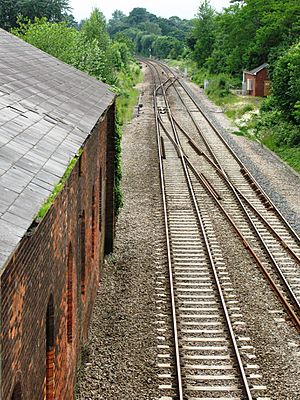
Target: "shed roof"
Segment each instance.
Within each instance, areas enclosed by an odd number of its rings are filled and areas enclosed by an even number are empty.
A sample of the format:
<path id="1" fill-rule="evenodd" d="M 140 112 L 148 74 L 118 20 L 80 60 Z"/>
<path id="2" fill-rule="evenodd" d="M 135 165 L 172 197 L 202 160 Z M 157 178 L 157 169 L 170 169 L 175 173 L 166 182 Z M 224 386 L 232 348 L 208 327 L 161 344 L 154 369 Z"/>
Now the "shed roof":
<path id="1" fill-rule="evenodd" d="M 106 85 L 47 54 L 14 36 L 0 29 L 0 271 L 15 248 L 30 226 L 34 217 L 64 173 L 70 161 L 84 142 L 101 116 L 112 102 L 115 96 Z"/>
<path id="2" fill-rule="evenodd" d="M 257 73 L 264 69 L 269 67 L 269 64 L 265 63 L 263 64 L 258 67 L 257 67 L 250 71 L 243 71 L 246 73 L 253 75 L 257 75 Z"/>

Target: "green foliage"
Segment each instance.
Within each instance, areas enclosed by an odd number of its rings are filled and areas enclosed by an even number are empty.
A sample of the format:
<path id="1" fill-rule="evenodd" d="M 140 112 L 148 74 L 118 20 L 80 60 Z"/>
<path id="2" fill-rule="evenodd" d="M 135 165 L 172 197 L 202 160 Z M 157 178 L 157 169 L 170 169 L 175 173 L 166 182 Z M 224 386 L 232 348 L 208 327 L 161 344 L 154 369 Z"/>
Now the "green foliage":
<path id="1" fill-rule="evenodd" d="M 293 0 L 285 0 L 281 1 L 273 0 L 247 0 L 243 1 L 231 0 L 231 6 L 218 14 L 213 11 L 208 0 L 203 0 L 200 6 L 198 16 L 194 23 L 194 28 L 188 42 L 193 57 L 200 66 L 204 66 L 214 73 L 228 73 L 238 75 L 245 69 L 251 69 L 267 61 L 271 62 L 275 59 L 286 49 L 297 40 L 300 34 L 300 2 Z"/>
<path id="2" fill-rule="evenodd" d="M 96 8 L 92 12 L 89 18 L 85 20 L 81 28 L 81 32 L 85 41 L 91 43 L 97 41 L 99 48 L 104 51 L 107 51 L 110 45 L 110 41 L 108 33 L 106 29 L 106 23 L 105 18 L 101 11 Z"/>
<path id="3" fill-rule="evenodd" d="M 80 148 L 77 154 L 73 158 L 70 162 L 63 176 L 60 180 L 58 184 L 56 184 L 51 194 L 46 200 L 43 204 L 38 212 L 35 217 L 35 220 L 40 221 L 45 215 L 53 203 L 58 194 L 59 194 L 64 187 L 65 183 L 69 177 L 79 157 L 81 156 L 82 152 L 82 148 Z"/>
<path id="4" fill-rule="evenodd" d="M 112 18 L 109 22 L 108 26 L 108 30 L 112 38 L 116 38 L 120 33 L 130 39 L 134 45 L 135 52 L 147 57 L 152 56 L 161 58 L 172 57 L 179 57 L 183 55 L 185 48 L 185 40 L 191 28 L 191 21 L 183 20 L 177 17 L 172 17 L 168 19 L 157 17 L 153 14 L 149 13 L 145 8 L 134 8 L 127 16 L 117 10 L 113 14 Z"/>
<path id="5" fill-rule="evenodd" d="M 197 63 L 200 67 L 204 65 L 206 61 L 210 56 L 212 52 L 214 42 L 215 28 L 214 26 L 215 22 L 215 13 L 213 9 L 210 4 L 209 0 L 204 0 L 201 4 L 198 11 L 197 17 L 194 21 L 194 26 L 190 36 L 188 40 L 190 46 L 192 50 L 191 56 Z"/>
<path id="6" fill-rule="evenodd" d="M 155 40 L 153 44 L 153 52 L 156 57 L 164 59 L 165 58 L 170 58 L 177 59 L 182 53 L 184 49 L 182 42 L 175 38 L 167 36 L 160 36 L 155 39 Z"/>
<path id="7" fill-rule="evenodd" d="M 72 17 L 66 13 L 70 10 L 69 4 L 69 0 L 20 0 L 16 1 L 12 0 L 1 0 L 0 5 L 0 27 L 7 30 L 17 26 L 17 18 L 21 15 L 27 18 L 33 22 L 35 18 L 45 18 L 51 22 L 57 22 L 66 21 L 70 24 Z"/>
<path id="8" fill-rule="evenodd" d="M 245 135 L 254 137 L 285 160 L 288 164 L 299 172 L 300 172 L 300 133 L 298 125 L 286 120 L 284 113 L 274 107 L 274 100 L 272 99 L 266 99 L 262 105 L 259 114 L 253 117 L 246 126 L 242 129 Z"/>
<path id="9" fill-rule="evenodd" d="M 142 80 L 142 75 L 139 66 L 133 63 L 132 62 L 126 72 L 122 71 L 118 73 L 118 87 L 119 95 L 117 99 L 117 118 L 115 142 L 115 148 L 116 152 L 115 159 L 115 208 L 117 215 L 123 204 L 123 197 L 121 189 L 121 180 L 122 176 L 121 161 L 121 149 L 122 129 L 122 125 L 127 122 L 132 118 L 133 110 L 138 101 L 139 92 L 133 87 Z"/>
<path id="10" fill-rule="evenodd" d="M 12 33 L 38 48 L 67 63 L 72 63 L 76 52 L 76 45 L 78 33 L 74 28 L 69 28 L 65 22 L 57 23 L 48 22 L 45 17 L 40 19 L 36 18 L 33 23 L 28 19 L 23 20 L 18 17 L 18 27 L 13 29 L 12 28 Z"/>
<path id="11" fill-rule="evenodd" d="M 81 70 L 98 79 L 111 84 L 115 84 L 115 78 L 114 69 L 120 67 L 112 63 L 117 60 L 113 53 L 114 49 L 112 48 L 110 39 L 105 29 L 105 21 L 100 11 L 96 9 L 92 12 L 91 17 L 85 21 L 80 32 L 73 28 L 68 27 L 65 22 L 59 23 L 54 23 L 48 22 L 45 18 L 39 19 L 35 18 L 34 23 L 27 19 L 24 21 L 18 19 L 19 28 L 13 28 L 12 33 L 44 51 L 65 62 Z"/>
<path id="12" fill-rule="evenodd" d="M 118 119 L 118 112 L 116 113 L 117 117 L 115 133 L 115 185 L 114 189 L 115 199 L 115 211 L 117 216 L 119 212 L 123 205 L 123 195 L 121 187 L 122 171 L 121 162 L 122 164 L 121 155 L 121 147 L 122 133 L 121 126 Z"/>
<path id="13" fill-rule="evenodd" d="M 140 70 L 139 66 L 132 62 L 127 70 L 128 71 L 122 71 L 118 73 L 118 94 L 117 103 L 118 121 L 121 126 L 125 123 L 129 121 L 132 117 L 133 110 L 136 105 L 138 101 L 139 92 L 135 89 L 135 85 L 141 81 L 143 77 Z"/>
<path id="14" fill-rule="evenodd" d="M 275 106 L 284 113 L 289 120 L 295 122 L 300 126 L 300 42 L 293 46 L 282 56 L 279 59 L 275 65 L 272 81 L 272 93 Z"/>

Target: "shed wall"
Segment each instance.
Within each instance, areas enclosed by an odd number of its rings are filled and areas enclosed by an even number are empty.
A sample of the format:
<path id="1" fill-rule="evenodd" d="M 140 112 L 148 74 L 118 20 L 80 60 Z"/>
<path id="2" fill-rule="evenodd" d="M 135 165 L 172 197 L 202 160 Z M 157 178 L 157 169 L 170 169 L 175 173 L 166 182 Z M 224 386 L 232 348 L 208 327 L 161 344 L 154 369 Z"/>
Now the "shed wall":
<path id="1" fill-rule="evenodd" d="M 259 71 L 256 76 L 255 92 L 255 96 L 258 96 L 263 97 L 264 95 L 264 83 L 267 79 L 268 81 L 268 73 L 267 69 L 262 69 L 264 70 Z"/>
<path id="2" fill-rule="evenodd" d="M 16 384 L 21 383 L 22 400 L 43 400 L 46 395 L 46 315 L 49 298 L 53 294 L 54 308 L 54 399 L 73 400 L 73 391 L 81 343 L 87 339 L 92 309 L 98 288 L 99 274 L 105 248 L 105 226 L 106 214 L 110 214 L 110 221 L 114 220 L 113 195 L 107 196 L 107 192 L 113 193 L 113 176 L 106 171 L 113 167 L 113 157 L 107 158 L 108 153 L 107 144 L 114 139 L 114 105 L 112 105 L 101 122 L 95 127 L 92 133 L 86 141 L 81 158 L 76 164 L 63 189 L 44 218 L 31 235 L 24 237 L 6 267 L 1 277 L 1 322 L 2 346 L 1 353 L 2 371 L 1 398 L 10 400 Z M 113 232 L 113 222 L 108 231 L 110 235 L 107 247 L 112 248 Z M 85 241 L 85 257 L 83 253 L 82 240 Z M 83 210 L 85 225 L 82 224 Z M 85 258 L 85 268 L 81 265 Z M 70 267 L 70 256 L 73 260 Z M 72 333 L 70 343 L 70 329 Z"/>
<path id="3" fill-rule="evenodd" d="M 246 72 L 245 77 L 246 81 L 251 79 L 252 83 L 252 90 L 248 91 L 249 95 L 263 97 L 264 95 L 264 84 L 268 79 L 268 72 L 266 68 L 264 68 L 255 75 L 250 74 Z"/>

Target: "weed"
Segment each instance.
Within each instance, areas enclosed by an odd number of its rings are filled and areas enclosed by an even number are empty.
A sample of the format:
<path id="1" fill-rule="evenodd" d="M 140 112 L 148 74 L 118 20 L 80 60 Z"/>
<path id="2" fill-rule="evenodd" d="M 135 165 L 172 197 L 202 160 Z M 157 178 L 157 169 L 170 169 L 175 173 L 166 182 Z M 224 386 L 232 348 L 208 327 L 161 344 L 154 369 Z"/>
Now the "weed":
<path id="1" fill-rule="evenodd" d="M 53 191 L 42 205 L 35 217 L 35 221 L 40 222 L 46 214 L 49 209 L 53 203 L 58 194 L 60 193 L 63 188 L 73 169 L 78 159 L 82 153 L 82 148 L 80 148 L 76 155 L 73 158 L 69 164 L 63 176 L 60 180 L 58 184 L 55 185 Z"/>

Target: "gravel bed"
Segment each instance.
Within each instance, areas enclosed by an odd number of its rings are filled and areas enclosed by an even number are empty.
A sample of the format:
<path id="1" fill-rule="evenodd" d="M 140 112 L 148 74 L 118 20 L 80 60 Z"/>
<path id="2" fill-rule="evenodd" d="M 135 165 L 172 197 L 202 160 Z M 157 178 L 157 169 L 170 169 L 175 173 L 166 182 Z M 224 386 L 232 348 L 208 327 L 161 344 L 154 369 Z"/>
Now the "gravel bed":
<path id="1" fill-rule="evenodd" d="M 156 367 L 157 344 L 156 323 L 155 283 L 156 277 L 154 264 L 155 254 L 155 242 L 161 229 L 162 220 L 157 217 L 157 208 L 161 203 L 156 141 L 152 104 L 150 96 L 151 89 L 148 83 L 140 85 L 144 105 L 142 114 L 126 126 L 123 133 L 122 147 L 123 151 L 123 176 L 124 206 L 118 218 L 114 253 L 106 259 L 101 275 L 101 280 L 90 330 L 89 340 L 85 347 L 77 384 L 77 399 L 136 400 L 158 398 L 158 373 Z M 150 81 L 149 73 L 146 71 L 146 82 Z"/>
<path id="2" fill-rule="evenodd" d="M 205 95 L 202 89 L 200 89 L 194 84 L 190 82 L 190 86 L 200 99 L 203 110 L 207 112 L 211 120 L 227 142 L 236 153 L 247 168 L 255 178 L 291 225 L 300 236 L 300 198 L 299 194 L 300 180 L 300 176 L 281 160 L 272 152 L 256 141 L 251 141 L 243 137 L 237 136 L 231 133 L 238 130 L 224 114 L 221 109 L 212 103 Z"/>
<path id="3" fill-rule="evenodd" d="M 77 384 L 77 400 L 88 399 L 119 400 L 156 400 L 160 397 L 158 371 L 156 366 L 157 344 L 156 276 L 154 263 L 157 258 L 156 245 L 161 241 L 162 221 L 157 210 L 161 203 L 155 131 L 154 124 L 149 71 L 145 68 L 146 82 L 140 86 L 144 105 L 142 114 L 125 127 L 123 138 L 123 176 L 124 206 L 118 219 L 114 254 L 106 259 L 101 275 L 101 280 L 93 315 L 89 340 L 85 347 Z M 299 379 L 300 365 L 299 337 L 287 321 L 281 306 L 241 244 L 236 241 L 235 235 L 227 224 L 219 220 L 216 212 L 212 212 L 218 236 L 223 245 L 223 253 L 233 285 L 241 302 L 243 317 L 247 325 L 247 333 L 255 344 L 257 360 L 249 360 L 249 364 L 259 364 L 270 395 L 274 400 L 295 400 L 300 398 Z M 248 168 L 296 230 L 300 233 L 300 199 L 297 191 L 300 181 L 299 176 L 291 171 L 270 152 L 258 144 L 229 134 L 234 128 L 218 108 L 211 103 L 197 87 L 193 86 L 217 127 Z"/>
<path id="4" fill-rule="evenodd" d="M 249 360 L 249 364 L 259 364 L 262 374 L 262 380 L 267 386 L 267 393 L 270 398 L 278 400 L 293 400 L 300 399 L 300 388 L 298 383 L 300 372 L 300 358 L 299 335 L 288 321 L 288 316 L 265 280 L 262 274 L 247 252 L 226 220 L 221 216 L 217 207 L 212 204 L 208 206 L 216 235 L 221 246 L 226 265 L 241 309 L 242 319 L 247 324 L 241 334 L 250 337 L 255 349 L 256 359 Z M 288 167 L 271 152 L 255 142 L 250 141 L 244 138 L 236 137 L 230 133 L 234 128 L 218 107 L 214 105 L 196 88 L 198 94 L 204 104 L 203 108 L 210 113 L 210 117 L 214 124 L 221 130 L 223 135 L 255 177 L 294 227 L 299 230 L 300 212 L 300 196 L 297 190 L 300 182 L 299 176 Z"/>
<path id="5" fill-rule="evenodd" d="M 226 220 L 220 216 L 217 208 L 213 206 L 210 208 L 215 231 L 221 245 L 224 258 L 231 281 L 241 309 L 242 319 L 246 324 L 240 334 L 244 336 L 249 336 L 254 346 L 255 359 L 249 359 L 248 364 L 257 364 L 260 368 L 259 372 L 263 375 L 261 380 L 267 387 L 266 394 L 274 400 L 293 400 L 300 399 L 300 388 L 299 384 L 300 368 L 300 358 L 299 335 L 288 320 L 287 315 L 258 268 Z"/>

